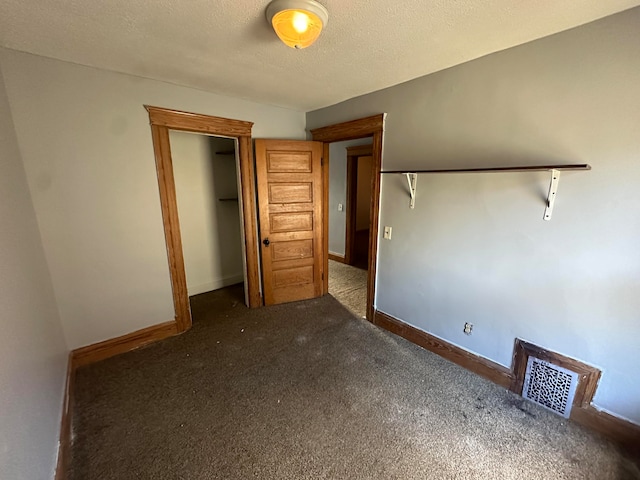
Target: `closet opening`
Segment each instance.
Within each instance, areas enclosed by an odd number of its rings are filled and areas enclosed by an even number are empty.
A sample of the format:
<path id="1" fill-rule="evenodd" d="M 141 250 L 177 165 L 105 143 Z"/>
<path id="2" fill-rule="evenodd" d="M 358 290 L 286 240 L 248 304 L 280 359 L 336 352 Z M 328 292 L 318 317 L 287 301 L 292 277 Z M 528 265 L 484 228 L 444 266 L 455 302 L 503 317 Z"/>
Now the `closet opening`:
<path id="1" fill-rule="evenodd" d="M 239 171 L 238 141 L 234 138 L 185 131 L 169 130 L 169 139 L 173 168 L 178 216 L 180 226 L 188 297 L 191 303 L 196 295 L 201 303 L 209 293 L 222 288 L 234 286 L 228 290 L 234 301 L 249 305 L 245 273 L 246 269 L 245 260 L 241 189 Z"/>

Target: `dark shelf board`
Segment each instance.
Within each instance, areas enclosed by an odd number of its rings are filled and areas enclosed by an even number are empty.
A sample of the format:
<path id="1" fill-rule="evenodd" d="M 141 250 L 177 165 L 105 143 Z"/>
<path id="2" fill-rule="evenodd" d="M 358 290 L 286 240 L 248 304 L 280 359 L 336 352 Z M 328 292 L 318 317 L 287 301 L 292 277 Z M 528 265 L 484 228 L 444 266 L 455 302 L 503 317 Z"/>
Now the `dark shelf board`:
<path id="1" fill-rule="evenodd" d="M 223 151 L 215 151 L 216 155 L 235 155 L 235 150 L 225 150 Z"/>
<path id="2" fill-rule="evenodd" d="M 587 164 L 567 164 L 563 165 L 528 166 L 496 167 L 477 168 L 465 169 L 442 169 L 420 170 L 401 170 L 383 171 L 380 173 L 387 174 L 423 173 L 435 174 L 436 173 L 481 173 L 504 172 L 520 172 L 539 171 L 562 170 L 589 170 L 592 168 Z"/>
<path id="3" fill-rule="evenodd" d="M 232 198 L 220 198 L 217 200 L 223 202 L 234 201 L 238 202 L 238 198 L 236 197 Z"/>

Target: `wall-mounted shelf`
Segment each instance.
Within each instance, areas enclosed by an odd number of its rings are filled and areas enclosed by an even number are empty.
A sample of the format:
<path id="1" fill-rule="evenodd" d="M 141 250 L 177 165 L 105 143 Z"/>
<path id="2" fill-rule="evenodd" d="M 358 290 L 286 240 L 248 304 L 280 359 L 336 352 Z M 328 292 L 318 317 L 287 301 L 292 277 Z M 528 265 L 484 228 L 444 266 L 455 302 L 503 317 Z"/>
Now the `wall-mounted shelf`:
<path id="1" fill-rule="evenodd" d="M 399 174 L 414 173 L 418 174 L 455 173 L 489 173 L 512 172 L 550 171 L 551 170 L 589 170 L 592 168 L 587 164 L 566 164 L 564 165 L 532 166 L 498 167 L 475 168 L 467 169 L 441 169 L 419 170 L 404 170 L 382 171 L 383 174 Z"/>
<path id="2" fill-rule="evenodd" d="M 408 172 L 403 170 L 383 171 L 380 173 L 387 174 L 401 174 L 405 175 L 409 186 L 410 204 L 410 208 L 414 209 L 417 187 L 417 178 L 418 174 L 459 173 L 493 173 L 516 172 L 549 171 L 551 174 L 550 185 L 543 219 L 549 221 L 551 217 L 559 183 L 560 173 L 564 170 L 589 170 L 592 168 L 587 164 L 565 164 L 561 165 L 531 166 L 499 167 L 493 167 L 462 169 L 443 169 L 415 170 Z"/>
<path id="3" fill-rule="evenodd" d="M 225 202 L 233 201 L 237 202 L 238 200 L 238 198 L 236 197 L 232 198 L 219 198 L 218 201 Z"/>

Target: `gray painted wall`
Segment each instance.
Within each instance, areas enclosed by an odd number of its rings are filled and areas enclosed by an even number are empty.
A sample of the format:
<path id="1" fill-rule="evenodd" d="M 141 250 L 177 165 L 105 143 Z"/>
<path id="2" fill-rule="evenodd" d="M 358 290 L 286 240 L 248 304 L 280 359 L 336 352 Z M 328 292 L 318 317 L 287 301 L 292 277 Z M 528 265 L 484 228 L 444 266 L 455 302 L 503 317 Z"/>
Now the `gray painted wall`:
<path id="1" fill-rule="evenodd" d="M 50 276 L 45 257 L 15 133 L 2 75 L 0 76 L 0 333 L 0 479 L 27 480 L 53 478 L 56 459 L 68 351 L 64 341 Z"/>
<path id="2" fill-rule="evenodd" d="M 546 173 L 419 175 L 416 209 L 409 209 L 406 180 L 398 175 L 382 175 L 381 224 L 393 226 L 392 241 L 380 239 L 376 308 L 505 366 L 510 366 L 514 339 L 518 337 L 600 367 L 604 372 L 594 402 L 599 407 L 640 424 L 640 382 L 638 338 L 640 334 L 640 53 L 640 7 L 596 22 L 498 53 L 444 71 L 307 114 L 307 129 L 387 111 L 384 145 L 383 169 L 406 169 L 562 163 L 590 163 L 593 171 L 563 173 L 551 222 L 541 220 L 549 178 Z M 475 323 L 471 337 L 461 333 L 464 321 Z"/>
<path id="3" fill-rule="evenodd" d="M 351 146 L 366 145 L 371 144 L 371 138 L 365 138 L 341 142 L 335 142 L 330 144 L 329 181 L 329 252 L 341 256 L 345 255 L 346 241 L 346 187 L 347 159 L 346 148 Z M 338 211 L 338 204 L 343 204 L 343 211 Z"/>

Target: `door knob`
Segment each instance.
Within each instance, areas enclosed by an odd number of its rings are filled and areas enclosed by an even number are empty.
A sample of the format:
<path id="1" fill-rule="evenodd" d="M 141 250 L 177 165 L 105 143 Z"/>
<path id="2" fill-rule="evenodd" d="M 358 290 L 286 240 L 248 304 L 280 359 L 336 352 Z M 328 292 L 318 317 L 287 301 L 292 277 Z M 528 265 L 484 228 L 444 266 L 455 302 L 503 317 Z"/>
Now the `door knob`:
<path id="1" fill-rule="evenodd" d="M 270 242 L 268 238 L 266 238 L 263 240 L 263 244 L 268 247 L 270 244 Z"/>

